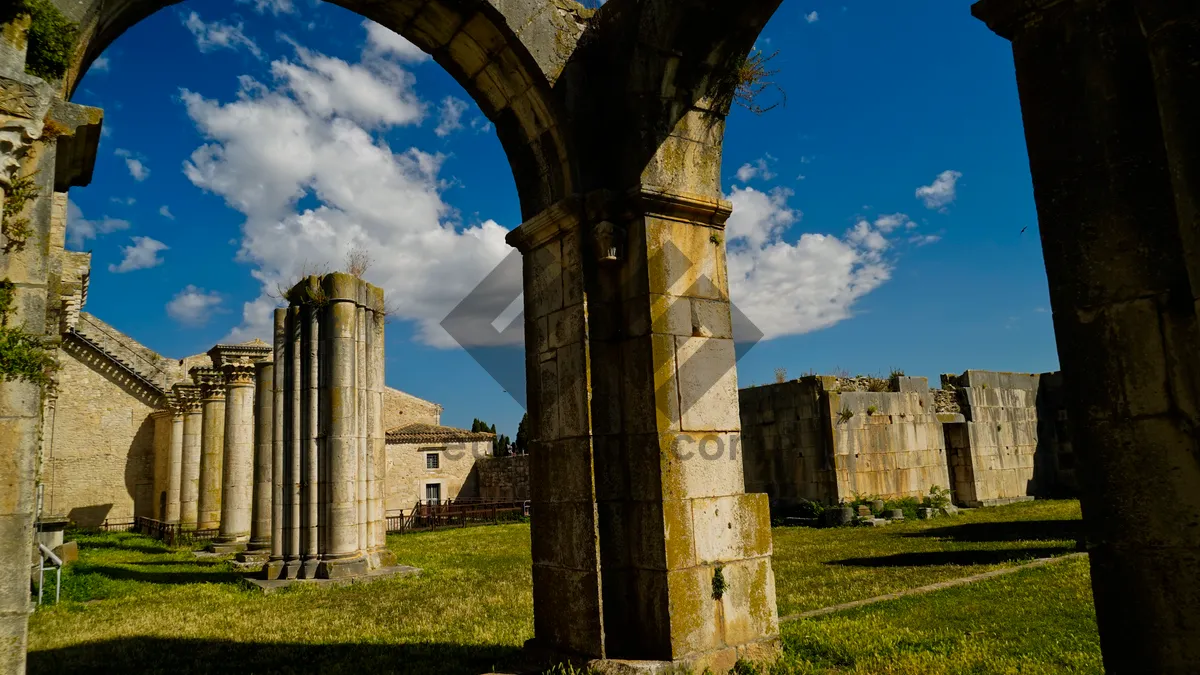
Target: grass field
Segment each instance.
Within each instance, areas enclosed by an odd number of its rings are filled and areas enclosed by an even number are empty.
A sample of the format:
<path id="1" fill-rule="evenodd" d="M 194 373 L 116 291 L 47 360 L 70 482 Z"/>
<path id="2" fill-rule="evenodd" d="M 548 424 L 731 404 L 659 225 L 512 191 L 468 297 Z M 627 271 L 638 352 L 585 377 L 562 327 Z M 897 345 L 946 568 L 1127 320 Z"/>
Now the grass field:
<path id="1" fill-rule="evenodd" d="M 170 550 L 149 539 L 131 534 L 79 535 L 82 559 L 65 572 L 62 605 L 41 608 L 31 619 L 29 672 L 262 673 L 483 673 L 512 661 L 532 631 L 529 525 L 515 524 L 389 537 L 389 544 L 402 562 L 422 568 L 422 575 L 336 589 L 295 587 L 267 596 L 249 589 L 224 561 L 198 561 L 190 551 Z M 774 673 L 1024 673 L 1101 672 L 1086 561 L 1071 561 L 965 586 L 784 624 L 785 656 Z M 1072 551 L 1080 511 L 1076 502 L 1050 500 L 974 511 L 955 517 L 876 528 L 825 530 L 778 528 L 774 531 L 777 592 L 782 615 L 879 595 Z"/>

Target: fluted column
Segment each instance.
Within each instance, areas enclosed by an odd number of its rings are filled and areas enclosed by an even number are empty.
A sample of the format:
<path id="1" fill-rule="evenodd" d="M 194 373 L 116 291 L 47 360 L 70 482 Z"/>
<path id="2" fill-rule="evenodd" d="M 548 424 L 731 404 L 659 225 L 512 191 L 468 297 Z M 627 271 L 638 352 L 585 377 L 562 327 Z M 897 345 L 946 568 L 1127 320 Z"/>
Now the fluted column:
<path id="1" fill-rule="evenodd" d="M 203 423 L 202 405 L 199 396 L 199 388 L 189 387 L 186 393 L 190 395 L 181 402 L 184 408 L 181 447 L 180 510 L 179 521 L 182 529 L 192 530 L 197 529 L 201 455 L 201 443 Z"/>
<path id="2" fill-rule="evenodd" d="M 153 492 L 150 517 L 159 520 L 165 520 L 165 516 L 167 500 L 168 470 L 172 424 L 174 413 L 169 407 L 153 412 L 154 428 L 153 446 L 154 452 L 153 479 Z"/>
<path id="3" fill-rule="evenodd" d="M 278 389 L 275 422 L 282 433 L 275 434 L 274 469 L 282 473 L 273 526 L 281 540 L 263 574 L 268 578 L 312 577 L 331 578 L 358 575 L 394 560 L 383 548 L 385 528 L 382 507 L 382 461 L 383 301 L 381 290 L 343 273 L 305 279 L 289 292 L 290 308 L 276 314 L 276 360 L 274 380 Z"/>
<path id="4" fill-rule="evenodd" d="M 228 553 L 243 550 L 250 537 L 254 475 L 254 407 L 255 398 L 254 365 L 244 356 L 239 362 L 222 365 L 222 374 L 225 384 L 225 418 L 224 422 L 219 533 L 212 548 L 215 552 Z"/>
<path id="5" fill-rule="evenodd" d="M 222 468 L 224 453 L 225 409 L 226 405 L 224 384 L 221 374 L 213 368 L 192 368 L 193 378 L 201 388 L 203 421 L 202 426 L 197 525 L 198 530 L 214 529 L 219 528 L 221 513 Z"/>
<path id="6" fill-rule="evenodd" d="M 273 325 L 273 347 L 274 357 L 273 384 L 272 441 L 271 548 L 269 561 L 264 570 L 264 576 L 270 580 L 284 575 L 285 545 L 290 539 L 290 528 L 286 527 L 285 518 L 290 516 L 288 505 L 291 490 L 286 487 L 285 458 L 286 447 L 285 440 L 286 421 L 291 417 L 287 413 L 288 374 L 290 370 L 288 358 L 287 309 L 274 310 Z"/>
<path id="7" fill-rule="evenodd" d="M 274 463 L 273 440 L 275 418 L 274 413 L 274 362 L 264 361 L 256 364 L 255 380 L 253 493 L 252 500 L 251 531 L 248 551 L 264 553 L 271 548 L 274 480 Z"/>
<path id="8" fill-rule="evenodd" d="M 171 419 L 171 433 L 167 464 L 166 507 L 162 517 L 165 522 L 174 524 L 180 522 L 180 493 L 182 474 L 184 415 L 181 408 L 176 408 L 173 412 Z"/>

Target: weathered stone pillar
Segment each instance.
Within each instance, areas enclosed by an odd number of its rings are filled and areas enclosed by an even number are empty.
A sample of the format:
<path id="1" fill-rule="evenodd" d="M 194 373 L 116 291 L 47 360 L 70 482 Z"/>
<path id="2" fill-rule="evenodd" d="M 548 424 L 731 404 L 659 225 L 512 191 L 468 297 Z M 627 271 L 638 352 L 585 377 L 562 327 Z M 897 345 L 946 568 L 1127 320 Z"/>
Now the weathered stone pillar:
<path id="1" fill-rule="evenodd" d="M 182 529 L 193 530 L 197 528 L 203 418 L 200 388 L 193 385 L 175 385 L 174 390 L 183 409 L 183 420 L 181 446 L 180 505 L 179 523 Z"/>
<path id="2" fill-rule="evenodd" d="M 273 466 L 274 460 L 273 446 L 275 417 L 274 364 L 270 361 L 262 361 L 256 364 L 255 378 L 253 500 L 250 540 L 248 544 L 248 552 L 254 552 L 263 560 L 272 543 L 272 527 L 274 480 Z"/>
<path id="3" fill-rule="evenodd" d="M 212 546 L 213 552 L 228 553 L 243 550 L 249 538 L 251 526 L 254 472 L 254 408 L 255 396 L 253 363 L 243 356 L 238 362 L 223 364 L 222 372 L 226 388 L 221 478 L 220 519 L 219 534 Z"/>
<path id="4" fill-rule="evenodd" d="M 268 578 L 332 578 L 356 575 L 395 561 L 382 547 L 383 510 L 371 503 L 371 495 L 378 492 L 376 472 L 379 463 L 372 449 L 382 438 L 380 419 L 371 417 L 372 406 L 382 409 L 382 352 L 382 291 L 347 274 L 333 274 L 305 279 L 289 292 L 290 308 L 276 313 L 276 383 L 281 389 L 278 400 L 283 411 L 274 418 L 283 435 L 275 439 L 276 470 L 282 475 L 278 514 L 273 525 L 281 540 L 263 574 Z"/>
<path id="5" fill-rule="evenodd" d="M 273 385 L 272 444 L 271 551 L 266 570 L 267 579 L 283 576 L 283 567 L 285 560 L 285 541 L 292 541 L 291 530 L 284 521 L 291 518 L 290 502 L 291 491 L 286 482 L 285 465 L 289 463 L 284 459 L 288 449 L 285 443 L 286 423 L 290 418 L 290 399 L 284 396 L 290 392 L 286 376 L 292 370 L 289 366 L 289 359 L 287 309 L 275 309 L 273 320 L 273 346 L 274 356 Z"/>
<path id="6" fill-rule="evenodd" d="M 197 526 L 197 530 L 215 529 L 219 527 L 221 514 L 222 467 L 224 452 L 225 410 L 225 388 L 222 374 L 214 368 L 194 367 L 190 372 L 196 385 L 201 387 L 202 421 Z"/>
<path id="7" fill-rule="evenodd" d="M 778 632 L 766 495 L 744 493 L 741 458 L 735 452 L 740 429 L 734 352 L 722 233 L 730 205 L 713 198 L 637 190 L 629 195 L 592 194 L 583 202 L 564 202 L 520 226 L 508 239 L 524 253 L 528 399 L 534 447 L 530 454 L 536 646 L 598 658 L 689 663 L 695 668 L 728 669 L 738 657 L 761 658 L 777 650 Z"/>
<path id="8" fill-rule="evenodd" d="M 184 427 L 184 415 L 182 406 L 177 402 L 175 408 L 172 412 L 170 446 L 167 461 L 166 507 L 162 517 L 165 522 L 174 524 L 180 522 L 180 492 L 182 476 L 182 471 Z"/>
<path id="9" fill-rule="evenodd" d="M 154 422 L 154 435 L 153 440 L 154 456 L 153 479 L 153 493 L 150 517 L 159 520 L 164 520 L 167 502 L 168 466 L 174 411 L 169 408 L 155 411 L 151 416 Z"/>
<path id="10" fill-rule="evenodd" d="M 1192 673 L 1200 670 L 1200 452 L 1196 431 L 1200 424 L 1200 335 L 1195 306 L 1200 282 L 1195 203 L 1197 192 L 1197 9 L 1194 2 L 988 1 L 975 4 L 972 11 L 1012 44 L 1068 410 L 1081 463 L 1084 514 L 1094 596 L 1106 673 Z"/>

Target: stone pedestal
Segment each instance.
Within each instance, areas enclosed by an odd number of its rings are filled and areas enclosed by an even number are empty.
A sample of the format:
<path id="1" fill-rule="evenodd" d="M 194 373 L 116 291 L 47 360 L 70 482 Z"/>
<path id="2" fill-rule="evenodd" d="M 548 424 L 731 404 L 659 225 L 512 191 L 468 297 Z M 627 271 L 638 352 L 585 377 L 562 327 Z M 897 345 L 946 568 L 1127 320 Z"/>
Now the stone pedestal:
<path id="1" fill-rule="evenodd" d="M 203 420 L 200 389 L 192 385 L 175 385 L 174 391 L 178 397 L 183 411 L 182 435 L 181 443 L 180 502 L 179 524 L 183 530 L 196 530 L 198 518 L 201 452 L 201 443 Z"/>
<path id="2" fill-rule="evenodd" d="M 537 648 L 609 661 L 637 661 L 640 667 L 730 668 L 739 656 L 762 659 L 778 648 L 778 632 L 767 496 L 744 493 L 741 458 L 735 452 L 740 429 L 734 349 L 722 234 L 729 205 L 716 199 L 637 190 L 627 195 L 593 194 L 581 203 L 563 203 L 520 226 L 508 239 L 524 253 L 528 399 L 534 449 L 530 453 L 535 631 Z"/>
<path id="3" fill-rule="evenodd" d="M 379 566 L 395 563 L 384 546 L 383 478 L 383 433 L 381 420 L 383 379 L 383 291 L 349 275 L 337 273 L 303 280 L 289 292 L 290 308 L 276 314 L 276 383 L 282 370 L 282 415 L 275 418 L 283 431 L 281 443 L 275 443 L 273 467 L 281 469 L 282 482 L 275 485 L 282 502 L 273 531 L 273 555 L 263 574 L 268 578 L 340 578 L 361 575 Z"/>
<path id="4" fill-rule="evenodd" d="M 195 367 L 190 372 L 195 383 L 201 390 L 202 420 L 199 481 L 197 529 L 215 529 L 219 527 L 221 514 L 222 468 L 224 453 L 225 407 L 225 386 L 221 372 L 213 368 Z"/>
<path id="5" fill-rule="evenodd" d="M 972 10 L 1012 44 L 1069 418 L 1080 462 L 1083 512 L 1099 634 L 1107 674 L 1200 672 L 1200 474 L 1196 431 L 1200 416 L 1200 331 L 1196 311 L 1200 288 L 1200 233 L 1196 206 L 1200 188 L 1200 135 L 1195 118 L 1200 111 L 1200 4 L 1162 0 L 1118 2 L 986 0 Z"/>

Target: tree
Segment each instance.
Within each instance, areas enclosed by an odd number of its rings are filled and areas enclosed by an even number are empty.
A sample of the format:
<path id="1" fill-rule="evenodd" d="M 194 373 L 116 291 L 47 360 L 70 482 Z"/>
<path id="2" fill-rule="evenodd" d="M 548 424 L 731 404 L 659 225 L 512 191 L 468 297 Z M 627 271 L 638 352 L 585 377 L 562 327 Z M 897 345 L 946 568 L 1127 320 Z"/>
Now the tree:
<path id="1" fill-rule="evenodd" d="M 515 454 L 523 455 L 528 454 L 529 445 L 528 428 L 528 414 L 525 413 L 519 423 L 513 448 Z"/>

